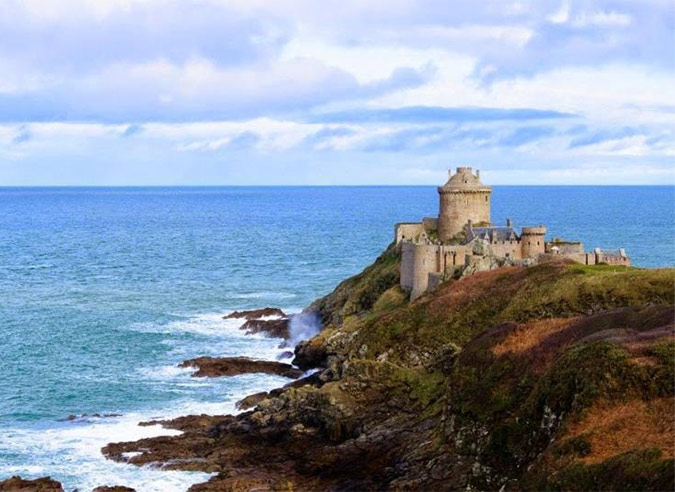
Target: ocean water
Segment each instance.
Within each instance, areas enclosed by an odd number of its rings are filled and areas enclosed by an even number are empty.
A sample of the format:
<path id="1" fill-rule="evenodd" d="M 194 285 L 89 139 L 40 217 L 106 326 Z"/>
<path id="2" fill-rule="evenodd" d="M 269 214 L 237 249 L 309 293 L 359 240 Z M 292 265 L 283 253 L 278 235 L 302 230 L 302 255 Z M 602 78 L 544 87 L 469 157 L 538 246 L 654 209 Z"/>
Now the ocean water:
<path id="1" fill-rule="evenodd" d="M 175 367 L 184 359 L 200 355 L 246 355 L 273 360 L 280 352 L 277 340 L 241 334 L 237 322 L 222 320 L 222 315 L 236 309 L 276 306 L 295 313 L 371 262 L 392 239 L 394 222 L 412 221 L 437 213 L 437 197 L 434 187 L 308 187 L 252 188 L 0 188 L 0 475 L 1 479 L 17 473 L 25 477 L 51 476 L 62 481 L 68 489 L 88 490 L 102 484 L 130 485 L 141 491 L 185 490 L 189 485 L 208 479 L 206 474 L 163 471 L 110 462 L 101 457 L 100 448 L 110 442 L 172 433 L 162 428 L 137 426 L 140 420 L 194 413 L 234 412 L 234 403 L 247 394 L 278 386 L 288 380 L 262 375 L 212 379 L 191 379 L 189 371 Z M 637 267 L 675 266 L 675 187 L 493 187 L 492 216 L 498 224 L 512 217 L 516 226 L 545 223 L 552 235 L 582 240 L 587 247 L 626 248 Z M 121 413 L 121 416 L 65 420 L 69 415 Z"/>

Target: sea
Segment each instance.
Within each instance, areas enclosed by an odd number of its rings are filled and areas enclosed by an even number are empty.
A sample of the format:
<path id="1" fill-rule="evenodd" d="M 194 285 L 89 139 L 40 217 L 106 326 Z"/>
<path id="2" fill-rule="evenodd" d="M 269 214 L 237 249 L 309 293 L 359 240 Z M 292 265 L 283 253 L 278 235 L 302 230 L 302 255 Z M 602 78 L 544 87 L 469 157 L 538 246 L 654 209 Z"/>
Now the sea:
<path id="1" fill-rule="evenodd" d="M 218 414 L 235 412 L 235 402 L 246 395 L 284 385 L 286 379 L 262 374 L 208 379 L 191 377 L 191 370 L 176 367 L 185 359 L 202 355 L 226 356 L 241 355 L 273 360 L 280 355 L 279 340 L 243 334 L 237 322 L 222 319 L 230 311 L 273 306 L 294 314 L 373 261 L 392 240 L 394 224 L 437 214 L 438 199 L 435 187 L 131 187 L 127 188 L 0 188 L 0 480 L 16 474 L 29 479 L 48 475 L 62 482 L 66 490 L 88 491 L 99 485 L 126 485 L 141 491 L 181 491 L 210 477 L 204 473 L 164 471 L 105 460 L 99 449 L 108 443 L 178 432 L 156 426 L 138 427 L 140 421 L 197 413 Z M 675 265 L 675 187 L 573 187 L 493 186 L 492 221 L 501 225 L 510 217 L 517 226 L 546 224 L 550 235 L 583 241 L 585 247 L 625 248 L 637 267 L 671 267 Z"/>

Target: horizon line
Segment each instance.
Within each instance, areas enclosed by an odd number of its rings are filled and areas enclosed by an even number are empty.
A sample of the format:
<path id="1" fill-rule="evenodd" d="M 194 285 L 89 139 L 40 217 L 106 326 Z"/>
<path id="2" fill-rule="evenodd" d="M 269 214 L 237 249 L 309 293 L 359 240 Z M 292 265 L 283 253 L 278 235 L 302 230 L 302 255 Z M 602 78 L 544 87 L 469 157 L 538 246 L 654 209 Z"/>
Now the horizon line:
<path id="1" fill-rule="evenodd" d="M 50 184 L 20 185 L 0 185 L 0 189 L 53 188 L 150 188 L 286 188 L 290 187 L 297 188 L 358 188 L 373 187 L 406 188 L 415 188 L 438 187 L 438 184 L 109 184 L 73 184 Z M 667 184 L 608 184 L 600 183 L 578 184 L 537 184 L 528 183 L 524 184 L 491 184 L 487 186 L 514 187 L 628 187 L 675 187 L 675 183 Z"/>

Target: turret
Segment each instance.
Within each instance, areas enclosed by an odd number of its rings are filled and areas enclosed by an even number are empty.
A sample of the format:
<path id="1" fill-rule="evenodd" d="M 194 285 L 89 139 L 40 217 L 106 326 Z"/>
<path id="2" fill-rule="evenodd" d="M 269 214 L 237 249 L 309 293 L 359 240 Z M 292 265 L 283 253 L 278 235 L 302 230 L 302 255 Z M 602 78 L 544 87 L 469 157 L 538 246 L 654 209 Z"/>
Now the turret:
<path id="1" fill-rule="evenodd" d="M 534 258 L 545 252 L 545 237 L 547 230 L 545 226 L 542 225 L 534 227 L 522 227 L 521 239 L 522 257 L 525 258 Z"/>
<path id="2" fill-rule="evenodd" d="M 480 180 L 480 170 L 474 175 L 471 167 L 457 167 L 455 175 L 449 170 L 449 179 L 446 184 L 438 188 L 440 202 L 438 228 L 439 239 L 443 242 L 448 241 L 462 231 L 470 219 L 475 223 L 490 223 L 490 203 L 491 187 L 483 185 Z"/>

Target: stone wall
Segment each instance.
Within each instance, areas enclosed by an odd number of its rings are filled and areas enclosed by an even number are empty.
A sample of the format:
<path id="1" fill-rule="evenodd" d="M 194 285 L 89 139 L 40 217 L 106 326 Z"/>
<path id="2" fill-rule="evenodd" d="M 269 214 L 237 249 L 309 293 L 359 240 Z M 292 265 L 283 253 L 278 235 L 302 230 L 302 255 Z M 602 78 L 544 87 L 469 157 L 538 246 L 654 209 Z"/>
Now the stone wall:
<path id="1" fill-rule="evenodd" d="M 522 258 L 535 258 L 545 253 L 545 240 L 546 228 L 543 226 L 538 226 L 536 227 L 523 227 L 521 236 Z"/>
<path id="2" fill-rule="evenodd" d="M 469 220 L 473 221 L 473 223 L 490 223 L 490 191 L 454 190 L 447 190 L 439 189 L 440 212 L 438 224 L 439 238 L 442 241 L 448 241 L 462 231 Z"/>
<path id="3" fill-rule="evenodd" d="M 502 258 L 507 257 L 514 260 L 518 260 L 522 259 L 522 247 L 520 241 L 508 241 L 502 242 L 496 241 L 491 244 L 492 250 L 495 256 Z"/>
<path id="4" fill-rule="evenodd" d="M 419 236 L 424 230 L 423 223 L 398 223 L 395 227 L 395 236 L 394 240 L 396 244 L 400 243 L 404 240 L 410 240 L 415 238 Z"/>
<path id="5" fill-rule="evenodd" d="M 596 264 L 600 264 L 602 263 L 610 265 L 623 266 L 630 266 L 630 260 L 627 256 L 625 250 L 621 249 L 614 251 L 608 251 L 597 248 L 594 250 L 595 256 Z"/>
<path id="6" fill-rule="evenodd" d="M 400 271 L 401 277 L 400 284 L 402 288 L 411 292 L 411 301 L 428 291 L 430 274 L 436 274 L 440 277 L 447 272 L 452 272 L 464 264 L 467 251 L 466 246 L 457 245 L 416 244 L 407 242 L 402 242 L 401 247 L 402 254 Z"/>

